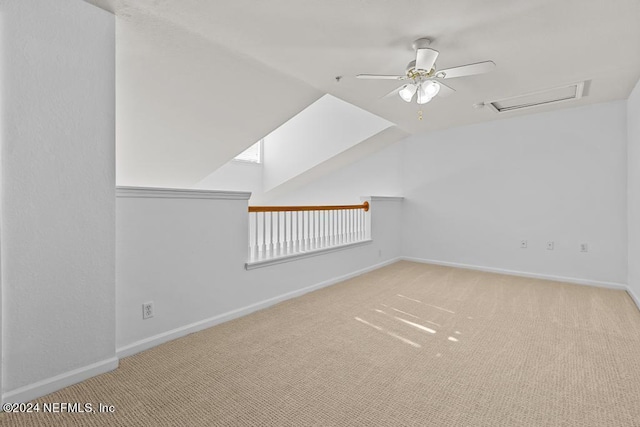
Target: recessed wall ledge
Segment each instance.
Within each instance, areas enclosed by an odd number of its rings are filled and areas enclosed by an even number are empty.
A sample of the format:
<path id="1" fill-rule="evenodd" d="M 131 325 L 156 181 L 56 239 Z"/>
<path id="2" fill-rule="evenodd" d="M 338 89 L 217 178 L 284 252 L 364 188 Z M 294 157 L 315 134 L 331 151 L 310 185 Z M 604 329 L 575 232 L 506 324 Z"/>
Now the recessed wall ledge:
<path id="1" fill-rule="evenodd" d="M 116 189 L 116 197 L 129 198 L 172 198 L 195 199 L 239 200 L 247 200 L 251 197 L 251 192 L 208 190 L 181 189 L 173 188 L 141 187 L 118 186 Z"/>
<path id="2" fill-rule="evenodd" d="M 362 196 L 360 201 L 386 202 L 384 201 L 393 202 L 402 202 L 405 198 L 401 196 Z"/>

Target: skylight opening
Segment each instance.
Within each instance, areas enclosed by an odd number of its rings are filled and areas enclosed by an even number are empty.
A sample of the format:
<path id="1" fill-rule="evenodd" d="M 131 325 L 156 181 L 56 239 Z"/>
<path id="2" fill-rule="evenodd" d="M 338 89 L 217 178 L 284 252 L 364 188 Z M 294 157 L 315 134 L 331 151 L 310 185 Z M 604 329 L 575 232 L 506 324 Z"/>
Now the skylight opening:
<path id="1" fill-rule="evenodd" d="M 262 150 L 263 152 L 263 143 L 264 139 L 262 139 L 254 144 L 238 155 L 233 159 L 237 161 L 249 163 L 260 164 L 263 162 Z"/>

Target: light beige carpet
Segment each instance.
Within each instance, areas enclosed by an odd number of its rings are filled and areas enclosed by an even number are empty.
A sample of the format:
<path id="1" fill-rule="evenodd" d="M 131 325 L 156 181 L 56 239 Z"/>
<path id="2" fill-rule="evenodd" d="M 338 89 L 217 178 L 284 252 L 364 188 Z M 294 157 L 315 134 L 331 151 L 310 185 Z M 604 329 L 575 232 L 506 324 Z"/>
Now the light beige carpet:
<path id="1" fill-rule="evenodd" d="M 116 414 L 0 414 L 0 424 L 15 426 L 56 425 L 113 426 L 355 426 L 640 426 L 640 313 L 626 292 L 406 262 L 398 263 L 256 313 L 177 340 L 123 360 L 117 370 L 44 397 L 37 402 L 88 402 L 115 405 Z"/>

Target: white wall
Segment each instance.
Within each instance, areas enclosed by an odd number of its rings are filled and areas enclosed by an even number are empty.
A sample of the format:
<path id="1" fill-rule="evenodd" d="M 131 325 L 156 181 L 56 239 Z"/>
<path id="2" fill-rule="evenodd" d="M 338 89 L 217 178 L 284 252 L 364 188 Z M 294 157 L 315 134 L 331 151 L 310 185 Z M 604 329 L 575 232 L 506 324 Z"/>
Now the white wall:
<path id="1" fill-rule="evenodd" d="M 349 180 L 336 182 L 329 177 L 337 174 L 342 176 L 342 170 L 351 170 L 351 166 L 362 160 L 373 158 L 380 159 L 375 153 L 396 144 L 407 136 L 406 132 L 396 127 L 392 126 L 313 167 L 271 190 L 261 194 L 252 194 L 252 204 L 281 204 L 277 200 L 300 194 L 303 189 L 312 187 L 316 190 L 310 193 L 306 197 L 312 205 L 318 201 L 329 204 L 334 203 L 338 192 L 343 195 L 348 194 L 353 197 L 363 194 L 388 194 L 388 188 L 400 189 L 400 179 L 397 186 L 390 185 L 381 179 L 396 175 L 400 176 L 399 168 L 391 172 L 383 160 L 378 170 L 365 169 L 363 174 L 351 177 L 344 177 Z M 332 187 L 329 191 L 330 197 L 323 196 L 321 201 L 320 195 L 327 182 L 333 181 Z M 393 159 L 389 158 L 389 164 L 393 164 Z M 315 183 L 321 183 L 317 189 Z M 376 184 L 380 184 L 381 193 Z M 399 194 L 396 190 L 390 194 Z M 359 188 L 364 191 L 353 191 Z M 374 185 L 361 185 L 366 183 Z M 355 170 L 361 170 L 357 166 Z"/>
<path id="2" fill-rule="evenodd" d="M 548 275 L 624 284 L 627 280 L 626 173 L 626 120 L 625 102 L 620 101 L 503 120 L 410 137 L 405 142 L 403 169 L 404 203 L 403 256 Z M 578 246 L 583 242 L 589 243 L 589 253 L 581 253 Z M 555 241 L 555 249 L 551 251 L 545 247 L 547 241 Z M 528 239 L 528 249 L 519 249 L 519 242 Z"/>
<path id="3" fill-rule="evenodd" d="M 2 41 L 2 117 L 2 225 L 2 390 L 4 399 L 10 401 L 33 398 L 117 366 L 115 356 L 114 275 L 115 224 L 114 171 L 114 82 L 115 52 L 113 15 L 81 1 L 73 0 L 0 1 Z"/>
<path id="4" fill-rule="evenodd" d="M 324 285 L 398 257 L 400 253 L 400 222 L 401 202 L 373 200 L 371 204 L 373 242 L 365 245 L 286 263 L 246 271 L 243 266 L 247 260 L 247 198 L 234 200 L 211 198 L 189 198 L 189 192 L 177 190 L 172 197 L 165 193 L 160 197 L 123 197 L 120 189 L 117 201 L 116 253 L 117 267 L 117 345 L 120 356 L 130 354 L 183 334 L 221 322 L 309 290 L 313 287 Z M 154 301 L 155 317 L 142 321 L 141 305 L 148 301 Z"/>
<path id="5" fill-rule="evenodd" d="M 303 205 L 326 204 L 355 204 L 360 203 L 360 196 L 370 194 L 393 196 L 402 196 L 402 169 L 403 151 L 401 142 L 390 146 L 336 171 L 285 195 L 269 202 L 274 205 Z"/>
<path id="6" fill-rule="evenodd" d="M 640 305 L 640 185 L 640 80 L 632 92 L 627 102 L 628 174 L 628 241 L 628 285 L 634 294 L 638 304 Z"/>
<path id="7" fill-rule="evenodd" d="M 264 151 L 264 190 L 268 191 L 298 175 L 393 125 L 392 123 L 330 95 L 325 95 L 270 134 L 265 138 Z"/>
<path id="8" fill-rule="evenodd" d="M 363 143 L 334 158 L 334 160 L 326 163 L 322 171 L 311 170 L 304 173 L 310 175 L 308 184 L 290 182 L 274 192 L 264 193 L 263 178 L 263 171 L 266 165 L 235 161 L 229 162 L 193 187 L 197 189 L 243 191 L 251 191 L 250 205 L 352 204 L 359 203 L 361 195 L 372 194 L 397 196 L 402 194 L 402 180 L 401 175 L 402 151 L 401 144 L 386 140 L 377 143 L 372 143 L 362 151 L 358 148 L 369 143 Z M 387 128 L 393 139 L 397 139 L 400 135 L 395 128 Z M 351 154 L 354 149 L 359 152 Z"/>

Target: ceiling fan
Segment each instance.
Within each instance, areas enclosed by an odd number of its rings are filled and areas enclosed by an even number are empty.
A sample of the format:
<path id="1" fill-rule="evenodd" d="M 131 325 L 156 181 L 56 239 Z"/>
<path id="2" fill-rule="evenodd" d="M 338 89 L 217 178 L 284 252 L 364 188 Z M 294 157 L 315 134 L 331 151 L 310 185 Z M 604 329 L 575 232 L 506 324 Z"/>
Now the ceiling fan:
<path id="1" fill-rule="evenodd" d="M 404 101 L 411 102 L 415 95 L 417 104 L 424 104 L 432 100 L 436 95 L 447 96 L 456 91 L 442 82 L 441 80 L 490 72 L 495 66 L 494 61 L 487 61 L 459 66 L 437 71 L 435 62 L 440 52 L 428 47 L 431 43 L 430 38 L 421 38 L 413 41 L 413 47 L 416 51 L 416 59 L 408 63 L 405 75 L 392 75 L 358 74 L 357 78 L 364 79 L 410 80 L 410 82 L 394 90 L 390 94 L 398 93 Z"/>

